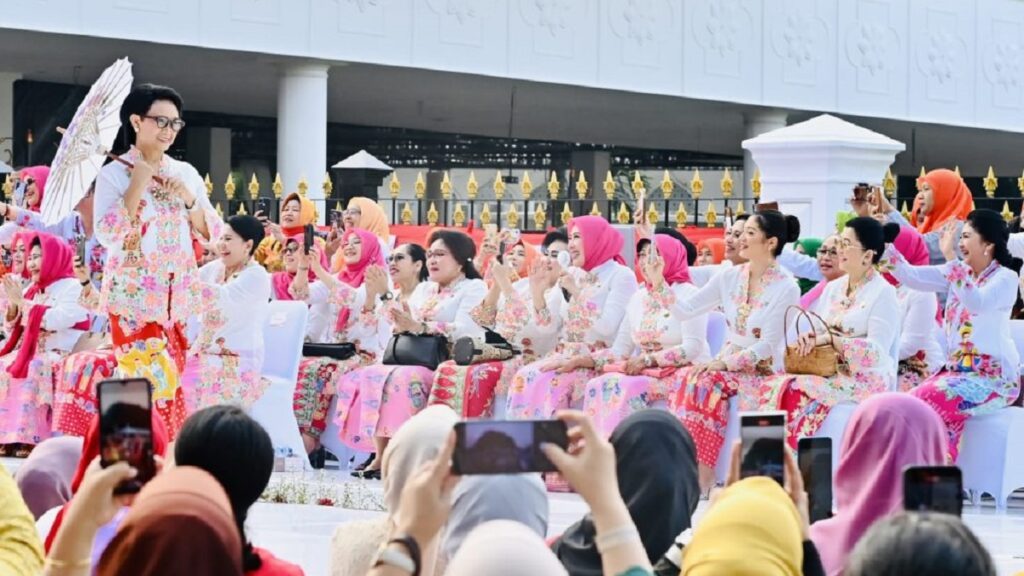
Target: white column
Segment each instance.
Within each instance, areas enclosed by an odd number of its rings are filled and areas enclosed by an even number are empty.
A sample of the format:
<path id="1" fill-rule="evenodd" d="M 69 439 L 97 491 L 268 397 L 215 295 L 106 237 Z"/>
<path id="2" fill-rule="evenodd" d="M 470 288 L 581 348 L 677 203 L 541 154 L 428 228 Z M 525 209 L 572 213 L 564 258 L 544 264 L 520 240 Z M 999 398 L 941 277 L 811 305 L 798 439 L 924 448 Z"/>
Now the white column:
<path id="1" fill-rule="evenodd" d="M 321 185 L 327 169 L 327 129 L 328 65 L 310 63 L 284 66 L 279 83 L 278 104 L 277 166 L 287 193 L 295 191 L 300 178 L 305 178 L 309 185 L 308 196 L 317 206 L 321 223 L 325 221 L 326 208 Z"/>
<path id="2" fill-rule="evenodd" d="M 776 110 L 764 110 L 744 113 L 745 140 L 787 126 L 787 112 Z M 749 150 L 743 149 L 743 197 L 753 199 L 751 180 L 754 176 L 757 167 Z"/>
<path id="3" fill-rule="evenodd" d="M 13 122 L 14 104 L 13 83 L 21 78 L 21 73 L 0 72 L 0 161 L 11 163 L 9 151 L 13 152 L 14 143 L 13 138 Z"/>

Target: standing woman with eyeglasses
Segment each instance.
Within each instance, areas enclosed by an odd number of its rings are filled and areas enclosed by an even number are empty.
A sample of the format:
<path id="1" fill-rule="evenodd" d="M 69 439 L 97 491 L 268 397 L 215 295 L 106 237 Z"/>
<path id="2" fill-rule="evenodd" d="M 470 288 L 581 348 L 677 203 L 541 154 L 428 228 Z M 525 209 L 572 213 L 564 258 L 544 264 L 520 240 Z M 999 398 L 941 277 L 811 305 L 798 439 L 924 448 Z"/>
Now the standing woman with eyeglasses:
<path id="1" fill-rule="evenodd" d="M 201 285 L 192 243 L 192 230 L 205 241 L 220 237 L 223 224 L 207 198 L 204 182 L 194 167 L 165 155 L 186 123 L 181 118 L 183 102 L 179 93 L 168 87 L 144 84 L 133 89 L 121 107 L 120 117 L 126 138 L 132 145 L 120 159 L 132 165 L 129 169 L 123 162 L 111 162 L 100 171 L 96 186 L 94 226 L 98 240 L 109 250 L 102 288 L 102 301 L 111 320 L 112 340 L 118 360 L 119 377 L 139 377 L 151 380 L 154 407 L 160 415 L 173 439 L 187 415 L 179 380 L 188 347 L 183 328 L 186 321 L 202 311 Z"/>

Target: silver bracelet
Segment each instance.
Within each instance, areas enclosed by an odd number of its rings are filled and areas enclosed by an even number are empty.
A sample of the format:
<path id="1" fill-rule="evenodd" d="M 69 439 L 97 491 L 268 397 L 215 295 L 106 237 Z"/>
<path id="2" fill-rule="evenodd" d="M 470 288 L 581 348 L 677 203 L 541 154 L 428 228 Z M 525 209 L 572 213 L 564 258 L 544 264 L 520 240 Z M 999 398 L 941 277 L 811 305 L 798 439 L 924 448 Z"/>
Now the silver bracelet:
<path id="1" fill-rule="evenodd" d="M 629 524 L 597 535 L 595 539 L 595 544 L 600 555 L 607 551 L 625 544 L 636 542 L 642 542 L 638 530 L 634 524 Z"/>

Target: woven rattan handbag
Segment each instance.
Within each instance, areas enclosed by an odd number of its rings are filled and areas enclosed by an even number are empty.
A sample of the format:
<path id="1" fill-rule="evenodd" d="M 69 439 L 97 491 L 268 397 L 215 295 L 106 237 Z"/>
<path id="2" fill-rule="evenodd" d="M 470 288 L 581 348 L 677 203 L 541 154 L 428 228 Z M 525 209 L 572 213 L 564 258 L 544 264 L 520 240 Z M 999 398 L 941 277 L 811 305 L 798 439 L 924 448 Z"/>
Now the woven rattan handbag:
<path id="1" fill-rule="evenodd" d="M 789 323 L 790 311 L 794 309 L 798 311 L 794 327 L 799 333 L 799 324 L 801 318 L 807 319 L 812 334 L 817 340 L 817 332 L 812 318 L 819 320 L 824 328 L 828 330 L 827 324 L 818 314 L 803 309 L 798 306 L 789 306 L 786 311 L 784 319 L 784 324 L 787 328 L 785 337 L 786 347 L 784 359 L 784 366 L 786 374 L 803 375 L 811 375 L 823 377 L 831 377 L 837 373 L 840 360 L 839 354 L 833 346 L 833 334 L 829 330 L 829 343 L 815 346 L 811 352 L 805 356 L 800 355 L 797 346 L 789 344 Z"/>

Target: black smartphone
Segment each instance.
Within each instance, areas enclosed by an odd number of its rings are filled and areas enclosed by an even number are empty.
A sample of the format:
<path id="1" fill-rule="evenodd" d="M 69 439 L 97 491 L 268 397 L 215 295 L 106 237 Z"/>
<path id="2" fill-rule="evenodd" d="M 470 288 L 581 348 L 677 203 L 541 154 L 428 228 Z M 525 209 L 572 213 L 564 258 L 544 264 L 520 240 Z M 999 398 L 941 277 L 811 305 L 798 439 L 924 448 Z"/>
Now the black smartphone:
<path id="1" fill-rule="evenodd" d="M 452 472 L 458 475 L 513 474 L 536 472 L 551 472 L 557 470 L 540 448 L 542 443 L 550 443 L 566 449 L 568 445 L 567 428 L 565 422 L 558 420 L 522 421 L 499 420 L 462 421 L 455 425 L 457 439 L 452 461 Z"/>
<path id="2" fill-rule="evenodd" d="M 858 183 L 853 189 L 853 201 L 868 201 L 871 190 L 871 186 L 866 183 Z"/>
<path id="3" fill-rule="evenodd" d="M 272 216 L 271 212 L 272 206 L 272 202 L 270 198 L 261 197 L 256 200 L 256 212 L 261 212 L 261 215 L 267 218 L 271 218 Z"/>
<path id="4" fill-rule="evenodd" d="M 100 415 L 100 446 L 101 464 L 105 467 L 125 460 L 139 472 L 135 477 L 122 483 L 115 488 L 114 494 L 126 494 L 138 492 L 144 484 L 153 478 L 156 472 L 152 434 L 152 402 L 150 381 L 144 379 L 113 379 L 101 381 L 97 387 Z"/>
<path id="5" fill-rule="evenodd" d="M 783 411 L 775 412 L 744 412 L 740 414 L 741 458 L 740 477 L 744 478 L 752 476 L 765 476 L 775 479 L 780 485 L 784 485 L 785 415 Z"/>
<path id="6" fill-rule="evenodd" d="M 904 474 L 904 509 L 910 511 L 931 511 L 952 514 L 960 516 L 962 512 L 963 496 L 962 472 L 957 466 L 912 466 L 905 469 Z"/>
<path id="7" fill-rule="evenodd" d="M 831 517 L 833 496 L 832 485 L 832 439 L 827 437 L 809 437 L 800 439 L 798 443 L 798 463 L 809 500 L 810 523 Z"/>
<path id="8" fill-rule="evenodd" d="M 305 255 L 309 255 L 314 242 L 314 228 L 312 224 L 307 224 L 304 228 L 303 248 L 303 252 Z"/>

